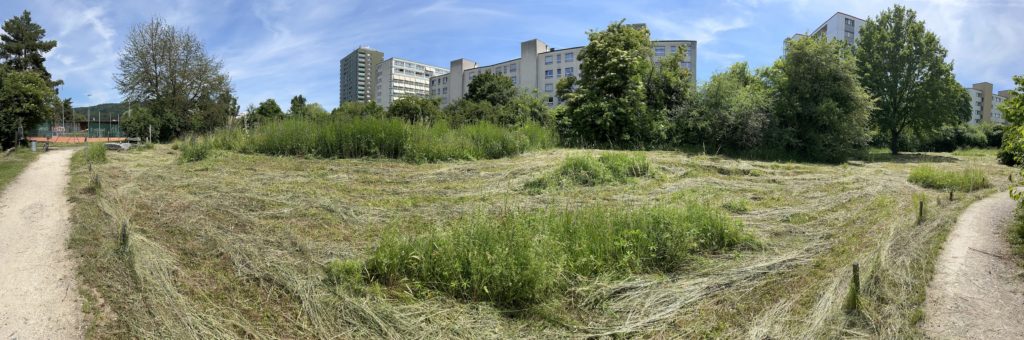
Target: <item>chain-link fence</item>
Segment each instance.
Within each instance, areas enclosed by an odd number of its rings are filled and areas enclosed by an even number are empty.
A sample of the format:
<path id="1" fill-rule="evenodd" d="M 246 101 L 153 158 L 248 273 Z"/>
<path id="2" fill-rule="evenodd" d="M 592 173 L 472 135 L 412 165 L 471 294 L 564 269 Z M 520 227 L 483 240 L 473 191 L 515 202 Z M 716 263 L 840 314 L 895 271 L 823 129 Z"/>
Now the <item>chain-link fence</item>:
<path id="1" fill-rule="evenodd" d="M 118 122 L 97 122 L 82 122 L 66 123 L 62 124 L 46 123 L 41 124 L 34 129 L 26 131 L 26 137 L 41 137 L 48 138 L 65 136 L 70 137 L 110 138 L 115 138 L 126 137 Z"/>

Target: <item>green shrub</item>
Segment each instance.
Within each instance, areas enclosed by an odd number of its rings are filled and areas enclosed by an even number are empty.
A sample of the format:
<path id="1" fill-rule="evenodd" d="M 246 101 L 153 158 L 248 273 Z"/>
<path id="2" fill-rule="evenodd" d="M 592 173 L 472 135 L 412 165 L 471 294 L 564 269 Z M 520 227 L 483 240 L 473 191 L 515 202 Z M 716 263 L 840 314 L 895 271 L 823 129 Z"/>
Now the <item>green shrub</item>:
<path id="1" fill-rule="evenodd" d="M 189 138 L 184 141 L 178 142 L 180 154 L 179 159 L 182 162 L 193 162 L 202 160 L 208 157 L 211 151 L 211 144 L 205 141 L 194 138 Z"/>
<path id="2" fill-rule="evenodd" d="M 925 165 L 912 169 L 908 180 L 923 187 L 937 189 L 962 191 L 967 192 L 989 187 L 990 185 L 983 171 L 976 169 L 965 169 L 961 171 L 950 171 L 938 169 L 934 167 Z"/>
<path id="3" fill-rule="evenodd" d="M 731 212 L 736 213 L 747 213 L 750 209 L 750 201 L 744 198 L 740 198 L 742 199 L 731 200 L 724 203 L 722 207 Z"/>
<path id="4" fill-rule="evenodd" d="M 586 186 L 593 186 L 607 184 L 616 182 L 625 183 L 631 178 L 653 176 L 653 169 L 651 164 L 643 153 L 633 152 L 609 152 L 596 157 L 589 155 L 576 155 L 566 157 L 558 168 L 553 173 L 549 173 L 527 183 L 526 188 L 531 189 L 542 189 L 550 187 L 575 185 Z"/>
<path id="5" fill-rule="evenodd" d="M 102 143 L 89 143 L 86 147 L 84 151 L 84 158 L 87 162 L 96 163 L 104 163 L 107 161 L 106 152 L 107 151 L 105 145 Z"/>
<path id="6" fill-rule="evenodd" d="M 594 206 L 568 211 L 511 212 L 496 217 L 479 213 L 454 221 L 453 225 L 439 226 L 435 232 L 415 237 L 391 234 L 384 237 L 364 266 L 370 280 L 390 285 L 409 282 L 465 299 L 489 301 L 501 307 L 522 308 L 550 299 L 579 278 L 601 275 L 622 276 L 639 273 L 676 271 L 698 254 L 756 245 L 753 238 L 742 230 L 741 224 L 717 210 L 701 205 L 692 204 L 685 207 L 660 206 L 630 209 L 611 205 Z"/>

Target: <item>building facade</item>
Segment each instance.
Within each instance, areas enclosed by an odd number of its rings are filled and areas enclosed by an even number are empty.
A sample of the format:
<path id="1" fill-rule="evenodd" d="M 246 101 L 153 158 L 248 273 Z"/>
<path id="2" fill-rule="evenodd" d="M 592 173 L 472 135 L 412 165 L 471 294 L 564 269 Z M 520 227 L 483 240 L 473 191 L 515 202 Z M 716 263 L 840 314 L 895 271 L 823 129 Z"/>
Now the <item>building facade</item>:
<path id="1" fill-rule="evenodd" d="M 340 90 L 339 105 L 349 101 L 364 102 L 368 102 L 373 100 L 374 93 L 376 86 L 377 77 L 375 72 L 377 67 L 383 60 L 383 53 L 368 47 L 359 47 L 340 60 Z"/>
<path id="2" fill-rule="evenodd" d="M 859 37 L 860 30 L 865 22 L 864 20 L 841 12 L 838 12 L 830 18 L 816 29 L 811 35 L 822 36 L 832 39 L 841 40 L 853 45 Z"/>
<path id="3" fill-rule="evenodd" d="M 809 35 L 813 36 L 844 41 L 851 45 L 855 45 L 861 29 L 865 22 L 865 20 L 841 12 L 837 12 L 817 28 Z M 794 40 L 801 39 L 808 36 L 804 34 L 796 34 L 785 39 L 785 43 Z"/>
<path id="4" fill-rule="evenodd" d="M 374 72 L 376 76 L 374 99 L 378 105 L 387 108 L 396 100 L 403 97 L 411 96 L 428 97 L 431 92 L 430 82 L 432 77 L 448 73 L 448 69 L 397 58 L 389 58 L 376 65 Z"/>
<path id="5" fill-rule="evenodd" d="M 1004 101 L 1009 99 L 1014 95 L 1014 91 L 1006 90 L 1000 91 L 997 93 L 993 93 L 993 84 L 986 82 L 972 84 L 972 87 L 966 88 L 971 97 L 971 101 L 972 115 L 968 123 L 975 124 L 985 122 L 989 122 L 999 124 L 1006 124 L 1005 118 L 998 107 Z"/>
<path id="6" fill-rule="evenodd" d="M 555 95 L 555 86 L 560 79 L 570 76 L 578 76 L 581 72 L 581 63 L 577 58 L 583 47 L 576 47 L 561 49 L 550 48 L 546 43 L 537 39 L 521 42 L 521 54 L 518 58 L 495 64 L 483 66 L 465 58 L 452 61 L 450 65 L 450 72 L 432 77 L 429 81 L 429 95 L 441 98 L 443 106 L 449 104 L 461 98 L 467 93 L 469 84 L 475 76 L 485 73 L 490 73 L 508 76 L 518 88 L 528 91 L 537 91 L 550 107 L 559 103 Z M 696 42 L 688 40 L 655 40 L 653 49 L 655 62 L 681 49 L 685 49 L 686 56 L 682 66 L 689 69 L 692 76 L 696 76 Z"/>

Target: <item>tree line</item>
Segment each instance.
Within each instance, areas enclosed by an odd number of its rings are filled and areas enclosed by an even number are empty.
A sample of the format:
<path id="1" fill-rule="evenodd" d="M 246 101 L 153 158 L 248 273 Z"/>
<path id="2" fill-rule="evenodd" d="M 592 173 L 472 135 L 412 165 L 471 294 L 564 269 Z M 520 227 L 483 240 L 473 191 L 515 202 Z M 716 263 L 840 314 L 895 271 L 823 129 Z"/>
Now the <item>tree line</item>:
<path id="1" fill-rule="evenodd" d="M 57 87 L 63 83 L 60 79 L 55 81 L 45 67 L 45 54 L 57 46 L 56 40 L 45 40 L 46 30 L 32 21 L 30 12 L 24 11 L 20 16 L 16 16 L 5 21 L 0 32 L 0 147 L 5 149 L 14 145 L 21 131 L 34 128 L 39 124 L 47 120 L 54 120 L 63 108 L 68 108 L 72 105 L 69 99 L 62 100 L 58 96 Z"/>

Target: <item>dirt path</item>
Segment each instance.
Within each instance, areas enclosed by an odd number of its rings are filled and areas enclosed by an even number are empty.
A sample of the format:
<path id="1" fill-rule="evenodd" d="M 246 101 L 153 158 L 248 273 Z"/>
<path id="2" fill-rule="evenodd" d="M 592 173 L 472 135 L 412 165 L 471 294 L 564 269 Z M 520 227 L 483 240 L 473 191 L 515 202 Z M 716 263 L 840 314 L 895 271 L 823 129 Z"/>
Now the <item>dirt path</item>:
<path id="1" fill-rule="evenodd" d="M 82 337 L 80 305 L 76 289 L 74 265 L 66 245 L 69 228 L 68 220 L 70 207 L 64 193 L 69 177 L 69 162 L 73 150 L 55 150 L 42 155 L 10 184 L 0 197 L 0 339 L 73 339 Z"/>
<path id="2" fill-rule="evenodd" d="M 1021 276 L 1022 271 L 1012 259 L 1006 233 L 1011 222 L 1015 203 L 1005 192 L 1000 192 L 973 204 L 960 216 L 938 259 L 935 275 L 928 288 L 925 310 L 925 319 L 922 328 L 928 337 L 943 339 L 1024 339 L 1024 280 Z"/>

